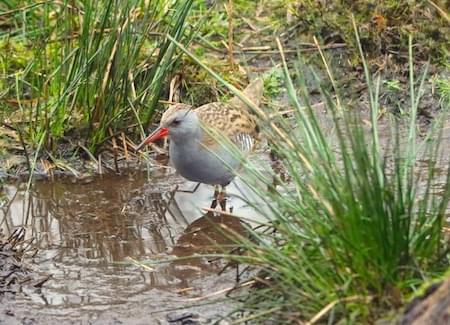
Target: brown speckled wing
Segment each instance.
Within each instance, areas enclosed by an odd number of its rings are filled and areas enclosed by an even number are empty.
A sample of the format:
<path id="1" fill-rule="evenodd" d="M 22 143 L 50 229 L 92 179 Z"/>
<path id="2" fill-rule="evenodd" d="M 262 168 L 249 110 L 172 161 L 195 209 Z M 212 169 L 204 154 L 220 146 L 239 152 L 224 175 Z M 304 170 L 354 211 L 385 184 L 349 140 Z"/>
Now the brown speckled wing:
<path id="1" fill-rule="evenodd" d="M 257 126 L 255 121 L 249 114 L 242 110 L 239 110 L 232 106 L 226 103 L 215 102 L 204 105 L 194 110 L 205 127 L 210 128 L 216 132 L 225 136 L 239 147 L 242 151 L 248 151 L 252 149 L 253 143 L 253 138 L 257 138 Z M 210 135 L 206 135 L 202 142 L 205 146 L 212 147 L 218 144 Z"/>

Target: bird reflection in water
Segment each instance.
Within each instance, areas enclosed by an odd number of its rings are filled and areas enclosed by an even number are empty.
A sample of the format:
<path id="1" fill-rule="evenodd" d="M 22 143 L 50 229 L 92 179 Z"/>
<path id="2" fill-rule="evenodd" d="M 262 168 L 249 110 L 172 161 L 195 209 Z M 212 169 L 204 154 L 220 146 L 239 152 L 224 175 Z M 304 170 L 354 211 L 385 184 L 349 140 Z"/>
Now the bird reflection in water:
<path id="1" fill-rule="evenodd" d="M 191 282 L 208 274 L 216 274 L 222 269 L 223 263 L 210 263 L 207 258 L 188 257 L 197 254 L 223 253 L 219 245 L 232 245 L 232 239 L 225 232 L 243 234 L 244 228 L 238 219 L 227 215 L 211 216 L 207 214 L 202 215 L 198 207 L 207 206 L 211 193 L 208 187 L 197 191 L 195 196 L 168 191 L 180 180 L 172 175 L 165 174 L 152 179 L 150 185 L 145 173 L 131 173 L 121 176 L 106 176 L 80 182 L 62 180 L 54 182 L 40 181 L 34 184 L 32 191 L 28 194 L 22 189 L 17 189 L 11 186 L 6 188 L 7 194 L 12 200 L 1 227 L 6 234 L 23 225 L 29 237 L 33 237 L 39 252 L 36 260 L 41 268 L 56 274 L 48 285 L 55 288 L 53 294 L 64 296 L 68 304 L 77 299 L 71 297 L 69 281 L 77 281 L 77 287 L 94 292 L 96 284 L 100 293 L 91 300 L 104 295 L 105 285 L 110 285 L 108 295 L 120 295 L 125 290 L 129 296 L 137 293 L 130 287 L 129 280 L 141 274 L 134 281 L 140 283 L 140 292 L 156 288 L 173 291 L 193 286 Z M 152 273 L 143 269 L 138 272 L 128 264 L 130 258 L 140 261 L 179 258 L 167 264 L 158 264 Z"/>

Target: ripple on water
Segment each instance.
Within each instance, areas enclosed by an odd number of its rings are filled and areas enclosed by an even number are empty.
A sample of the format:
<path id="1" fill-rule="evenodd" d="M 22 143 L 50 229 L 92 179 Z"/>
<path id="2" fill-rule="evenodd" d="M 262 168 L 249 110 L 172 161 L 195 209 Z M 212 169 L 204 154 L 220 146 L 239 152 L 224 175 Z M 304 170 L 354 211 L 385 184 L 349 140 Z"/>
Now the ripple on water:
<path id="1" fill-rule="evenodd" d="M 204 258 L 194 258 L 153 265 L 153 271 L 131 263 L 130 258 L 137 261 L 148 260 L 159 260 L 172 256 L 184 257 L 197 253 L 218 251 L 214 243 L 230 243 L 213 224 L 222 223 L 240 234 L 245 230 L 236 218 L 223 216 L 212 219 L 203 215 L 198 207 L 209 206 L 212 188 L 202 185 L 195 194 L 176 193 L 174 199 L 170 199 L 170 190 L 176 183 L 189 188 L 195 184 L 186 183 L 167 171 L 149 179 L 145 173 L 133 172 L 120 176 L 106 176 L 94 178 L 92 182 L 83 184 L 66 180 L 35 182 L 31 193 L 26 193 L 22 185 L 17 188 L 11 185 L 5 187 L 6 194 L 13 201 L 1 227 L 6 232 L 24 225 L 28 236 L 34 238 L 39 252 L 32 260 L 34 267 L 38 272 L 52 276 L 42 290 L 25 292 L 3 306 L 3 310 L 12 310 L 16 319 L 33 318 L 38 322 L 45 321 L 94 320 L 110 322 L 114 319 L 141 321 L 148 320 L 148 313 L 157 310 L 178 307 L 189 297 L 196 297 L 234 285 L 234 272 L 218 277 L 217 273 L 224 266 L 221 261 L 211 263 Z M 206 313 L 219 313 L 232 307 L 222 305 L 218 308 L 209 308 Z M 251 210 L 241 206 L 240 211 L 251 214 Z M 244 203 L 233 200 L 235 209 Z"/>

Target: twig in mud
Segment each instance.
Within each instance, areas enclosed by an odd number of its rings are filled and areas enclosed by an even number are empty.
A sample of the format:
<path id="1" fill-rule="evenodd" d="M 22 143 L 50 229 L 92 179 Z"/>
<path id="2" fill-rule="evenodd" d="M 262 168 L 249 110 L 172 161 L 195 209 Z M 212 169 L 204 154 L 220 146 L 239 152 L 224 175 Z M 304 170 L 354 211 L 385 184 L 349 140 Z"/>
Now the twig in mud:
<path id="1" fill-rule="evenodd" d="M 260 32 L 260 29 L 253 24 L 251 20 L 241 15 L 239 15 L 239 18 L 247 24 L 250 28 L 251 29 L 255 32 Z M 251 34 L 247 34 L 246 37 L 252 36 L 251 35 Z"/>
<path id="2" fill-rule="evenodd" d="M 24 251 L 27 251 L 32 249 L 32 245 L 35 241 L 35 238 L 33 237 L 23 241 L 23 244 L 26 244 L 23 248 Z M 38 251 L 39 250 L 35 247 L 33 248 L 35 251 L 33 255 L 37 255 L 36 254 Z"/>
<path id="3" fill-rule="evenodd" d="M 97 160 L 89 150 L 82 144 L 78 144 L 79 147 L 82 148 L 89 157 L 94 163 L 98 165 L 98 161 Z"/>
<path id="4" fill-rule="evenodd" d="M 242 47 L 241 51 L 248 52 L 258 52 L 258 51 L 262 52 L 266 51 L 270 51 L 272 50 L 271 46 L 254 46 L 252 47 Z"/>
<path id="5" fill-rule="evenodd" d="M 29 155 L 27 150 L 26 145 L 23 138 L 22 130 L 18 126 L 16 127 L 11 125 L 7 123 L 3 123 L 3 127 L 4 126 L 9 129 L 14 131 L 17 132 L 19 140 L 24 151 L 26 162 L 28 169 L 28 170 L 31 174 L 31 162 L 29 158 Z"/>
<path id="6" fill-rule="evenodd" d="M 126 142 L 127 152 L 129 152 L 128 149 L 129 146 L 132 150 L 133 154 L 137 157 L 139 156 L 137 152 L 136 153 L 135 149 L 137 146 L 130 138 L 126 137 Z"/>
<path id="7" fill-rule="evenodd" d="M 129 159 L 127 144 L 125 133 L 122 131 L 120 135 L 121 135 L 122 144 L 125 157 L 126 161 L 130 160 Z"/>
<path id="8" fill-rule="evenodd" d="M 102 159 L 101 152 L 98 156 L 98 159 L 94 157 L 92 153 L 83 145 L 79 143 L 78 146 L 84 150 L 88 155 L 91 160 L 97 165 L 97 168 L 99 172 L 99 174 L 103 174 L 102 170 L 103 166 L 103 164 L 105 168 L 111 171 L 114 171 L 114 168 L 113 168 L 108 164 L 107 163 L 102 161 Z"/>
<path id="9" fill-rule="evenodd" d="M 276 50 L 269 46 L 263 46 L 259 47 L 252 47 L 242 48 L 241 51 L 235 51 L 235 53 L 240 52 L 248 52 L 254 54 L 279 54 L 281 53 L 277 50 Z M 286 53 L 294 53 L 313 52 L 317 51 L 317 47 L 312 47 L 312 46 L 307 48 L 291 49 L 288 48 L 286 49 L 283 48 L 283 52 Z M 322 46 L 321 47 L 322 50 L 329 49 L 333 49 L 346 47 L 346 43 L 333 43 L 335 44 L 331 44 Z"/>
<path id="10" fill-rule="evenodd" d="M 113 136 L 112 135 L 113 133 L 111 128 L 107 129 L 112 137 L 111 139 L 112 143 L 113 151 L 114 160 L 114 164 L 116 171 L 117 174 L 120 174 L 120 170 L 118 165 L 117 156 L 118 156 L 117 151 L 118 145 L 117 147 L 116 138 Z"/>
<path id="11" fill-rule="evenodd" d="M 280 310 L 282 308 L 280 307 L 275 307 L 268 310 L 264 310 L 264 311 L 250 316 L 241 318 L 238 320 L 231 323 L 229 324 L 232 325 L 233 325 L 245 323 L 251 320 L 253 320 L 261 317 L 272 313 Z"/>
<path id="12" fill-rule="evenodd" d="M 149 145 L 153 151 L 154 151 L 158 154 L 165 154 L 168 152 L 165 149 L 161 148 L 155 144 L 151 143 Z"/>
<path id="13" fill-rule="evenodd" d="M 192 298 L 188 299 L 180 300 L 183 302 L 188 302 L 199 301 L 207 299 L 221 294 L 227 293 L 227 292 L 235 290 L 237 288 L 234 286 L 232 287 L 230 287 L 216 291 L 206 295 L 199 297 Z M 248 286 L 255 283 L 255 281 L 254 280 L 250 280 L 238 286 L 241 288 L 242 287 Z"/>
<path id="14" fill-rule="evenodd" d="M 192 318 L 198 318 L 198 315 L 196 315 L 193 313 L 185 313 L 176 317 L 171 317 L 168 320 L 169 323 L 184 324 L 189 324 L 192 322 Z"/>
<path id="15" fill-rule="evenodd" d="M 432 1 L 430 0 L 428 0 L 428 3 L 434 7 L 444 19 L 446 19 L 450 24 L 450 18 L 449 16 L 445 11 Z"/>
<path id="16" fill-rule="evenodd" d="M 225 6 L 228 17 L 228 50 L 229 62 L 232 68 L 234 66 L 233 49 L 233 32 L 234 34 L 233 27 L 233 0 L 228 0 L 228 5 Z"/>
<path id="17" fill-rule="evenodd" d="M 45 168 L 47 164 L 51 166 L 48 167 L 51 169 L 49 169 L 51 173 L 50 176 L 53 177 L 53 173 L 52 169 L 57 168 L 70 171 L 74 177 L 75 176 L 77 179 L 79 176 L 79 172 L 77 171 L 68 164 L 59 161 L 51 154 L 52 153 L 47 151 L 47 153 L 50 158 L 53 162 L 53 164 L 52 164 L 46 160 L 42 162 Z M 47 174 L 48 176 L 48 171 Z"/>
<path id="18" fill-rule="evenodd" d="M 6 205 L 6 210 L 3 209 L 3 218 L 1 222 L 0 221 L 0 226 L 5 222 L 6 218 L 8 215 L 9 211 L 11 208 L 11 206 L 16 198 L 17 194 L 19 194 L 19 185 L 20 181 L 18 181 L 16 185 L 16 191 L 13 196 L 9 201 L 7 207 Z M 9 229 L 8 223 L 6 223 L 6 224 Z"/>
<path id="19" fill-rule="evenodd" d="M 21 227 L 17 229 L 7 238 L 6 243 L 11 244 L 12 249 L 13 248 L 19 244 L 21 242 L 22 242 L 25 237 L 25 228 Z"/>
<path id="20" fill-rule="evenodd" d="M 231 260 L 219 271 L 217 275 L 221 275 L 229 268 L 233 266 L 237 267 L 236 268 L 236 283 L 239 283 L 241 277 L 249 268 L 248 266 L 243 269 L 244 270 L 239 271 L 239 262 L 238 262 Z M 245 248 L 240 246 L 235 248 L 234 248 L 226 254 L 231 255 L 237 255 L 241 256 L 245 252 Z M 223 257 L 219 257 L 208 261 L 212 263 L 220 259 Z"/>
<path id="21" fill-rule="evenodd" d="M 135 265 L 143 268 L 149 271 L 154 272 L 155 270 L 155 269 L 134 259 L 130 257 L 128 257 L 128 261 L 129 260 Z"/>
<path id="22" fill-rule="evenodd" d="M 303 24 L 303 21 L 301 19 L 299 22 L 289 28 L 279 36 L 282 40 L 283 38 L 283 43 L 287 42 L 292 36 L 291 33 L 294 31 Z"/>
<path id="23" fill-rule="evenodd" d="M 247 42 L 250 37 L 252 37 L 252 34 L 249 33 L 245 35 L 239 43 L 236 44 L 240 47 L 238 48 L 243 48 L 245 43 Z"/>
<path id="24" fill-rule="evenodd" d="M 41 288 L 47 281 L 51 279 L 51 277 L 49 274 L 47 277 L 35 284 L 34 285 L 35 288 Z"/>
<path id="25" fill-rule="evenodd" d="M 269 46 L 263 46 L 259 47 L 244 47 L 239 50 L 233 51 L 233 54 L 247 53 L 250 54 L 269 54 L 280 55 L 280 51 L 276 50 Z M 292 54 L 314 52 L 318 51 L 316 47 L 307 47 L 309 48 L 289 49 L 284 49 L 284 53 L 288 54 Z M 331 44 L 322 46 L 321 49 L 324 50 L 334 49 L 346 47 L 346 44 L 342 43 Z M 219 51 L 222 53 L 224 51 Z"/>
<path id="26" fill-rule="evenodd" d="M 330 80 L 334 90 L 336 98 L 336 106 L 339 112 L 343 111 L 342 110 L 341 102 L 339 96 L 337 95 L 338 93 L 338 88 L 333 75 L 326 59 L 323 53 L 322 48 L 319 43 L 316 37 L 313 37 L 314 41 L 315 44 L 320 55 L 327 72 L 329 80 Z"/>
<path id="27" fill-rule="evenodd" d="M 188 288 L 184 288 L 176 291 L 176 293 L 180 294 L 183 293 L 194 290 L 196 288 L 192 287 L 186 287 Z"/>
<path id="28" fill-rule="evenodd" d="M 102 157 L 101 152 L 98 156 L 98 171 L 99 175 L 102 175 L 103 174 L 102 165 Z"/>
<path id="29" fill-rule="evenodd" d="M 340 299 L 335 300 L 328 304 L 312 318 L 307 323 L 306 321 L 305 325 L 312 325 L 316 323 L 318 321 L 329 311 L 337 304 L 343 302 L 350 302 L 358 300 L 366 300 L 368 303 L 372 298 L 372 296 L 350 296 L 352 297 L 348 297 Z"/>
<path id="30" fill-rule="evenodd" d="M 115 170 L 105 162 L 105 163 L 102 162 L 102 158 L 101 154 L 98 155 L 98 159 L 94 157 L 94 155 L 89 151 L 90 150 L 80 143 L 77 145 L 86 152 L 86 153 L 89 157 L 97 166 L 97 170 L 98 170 L 100 175 L 101 175 L 103 170 L 102 169 L 104 163 L 105 165 L 105 167 L 110 170 L 113 171 Z"/>

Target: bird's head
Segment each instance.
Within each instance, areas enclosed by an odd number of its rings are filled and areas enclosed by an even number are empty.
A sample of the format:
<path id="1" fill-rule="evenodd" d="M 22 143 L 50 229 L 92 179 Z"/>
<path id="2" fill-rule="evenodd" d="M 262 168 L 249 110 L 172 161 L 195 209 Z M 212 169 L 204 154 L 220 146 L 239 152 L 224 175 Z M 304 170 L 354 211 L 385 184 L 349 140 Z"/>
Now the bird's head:
<path id="1" fill-rule="evenodd" d="M 135 150 L 139 150 L 144 146 L 150 143 L 152 143 L 164 137 L 169 136 L 172 142 L 193 137 L 198 131 L 198 120 L 196 114 L 192 110 L 192 106 L 186 104 L 178 103 L 170 106 L 164 113 L 161 118 L 160 124 L 158 128 L 148 136 L 144 140 Z"/>

